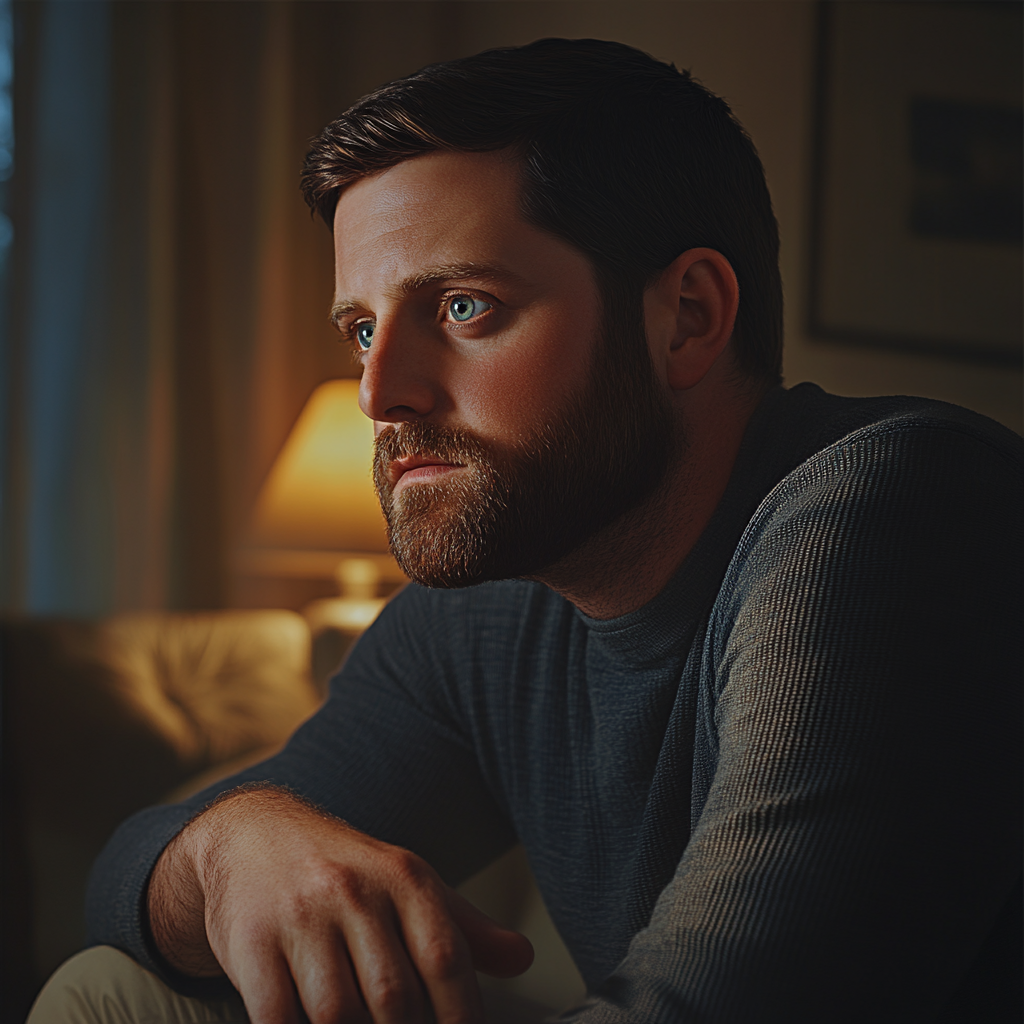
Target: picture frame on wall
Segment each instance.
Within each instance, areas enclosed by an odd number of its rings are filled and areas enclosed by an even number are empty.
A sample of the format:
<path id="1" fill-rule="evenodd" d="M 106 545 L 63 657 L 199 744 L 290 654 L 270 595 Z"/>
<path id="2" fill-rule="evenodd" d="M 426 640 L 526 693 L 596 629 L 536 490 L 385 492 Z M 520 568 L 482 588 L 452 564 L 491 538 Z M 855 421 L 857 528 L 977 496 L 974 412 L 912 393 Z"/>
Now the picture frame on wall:
<path id="1" fill-rule="evenodd" d="M 809 331 L 813 338 L 917 351 L 975 361 L 1022 365 L 1023 209 L 1021 3 L 855 2 L 824 0 L 819 5 L 819 55 L 813 191 Z"/>

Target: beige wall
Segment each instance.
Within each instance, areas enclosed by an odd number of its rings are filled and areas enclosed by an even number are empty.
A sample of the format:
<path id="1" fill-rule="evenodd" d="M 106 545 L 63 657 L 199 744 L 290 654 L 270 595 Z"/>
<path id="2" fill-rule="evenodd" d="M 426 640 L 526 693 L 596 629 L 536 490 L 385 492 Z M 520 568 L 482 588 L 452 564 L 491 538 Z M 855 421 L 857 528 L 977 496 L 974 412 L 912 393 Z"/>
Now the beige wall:
<path id="1" fill-rule="evenodd" d="M 815 45 L 815 4 L 804 0 L 730 0 L 685 0 L 678 2 L 481 2 L 453 5 L 449 44 L 463 54 L 492 46 L 524 43 L 545 36 L 616 38 L 690 70 L 710 88 L 727 99 L 756 142 L 765 166 L 782 235 L 782 267 L 787 301 L 785 375 L 788 384 L 811 379 L 831 391 L 849 395 L 906 393 L 930 396 L 974 408 L 1024 433 L 1021 371 L 949 359 L 815 341 L 806 335 L 805 316 Z"/>

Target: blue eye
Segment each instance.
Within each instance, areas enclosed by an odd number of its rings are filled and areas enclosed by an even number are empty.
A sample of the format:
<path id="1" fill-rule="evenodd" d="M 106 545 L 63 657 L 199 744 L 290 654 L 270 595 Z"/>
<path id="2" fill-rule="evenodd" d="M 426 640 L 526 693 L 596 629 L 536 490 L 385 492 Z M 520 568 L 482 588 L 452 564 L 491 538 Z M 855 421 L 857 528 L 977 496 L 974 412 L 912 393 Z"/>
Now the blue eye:
<path id="1" fill-rule="evenodd" d="M 482 314 L 493 307 L 490 304 L 467 295 L 457 295 L 449 302 L 448 310 L 452 319 L 458 322 L 464 322 Z"/>
<path id="2" fill-rule="evenodd" d="M 367 351 L 371 346 L 375 328 L 375 324 L 371 322 L 362 322 L 357 325 L 355 329 L 355 337 L 360 350 Z"/>

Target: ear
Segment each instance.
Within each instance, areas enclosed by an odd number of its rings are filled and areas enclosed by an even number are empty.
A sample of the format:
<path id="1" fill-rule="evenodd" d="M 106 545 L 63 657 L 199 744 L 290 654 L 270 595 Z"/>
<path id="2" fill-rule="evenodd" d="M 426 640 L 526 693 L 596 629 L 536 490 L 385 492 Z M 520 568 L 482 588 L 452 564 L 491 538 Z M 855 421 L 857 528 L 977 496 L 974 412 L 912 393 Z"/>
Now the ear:
<path id="1" fill-rule="evenodd" d="M 695 248 L 686 251 L 674 260 L 645 292 L 645 315 L 648 337 L 656 367 L 673 390 L 686 390 L 699 384 L 722 352 L 732 335 L 739 302 L 739 287 L 734 271 L 726 258 L 715 249 Z"/>

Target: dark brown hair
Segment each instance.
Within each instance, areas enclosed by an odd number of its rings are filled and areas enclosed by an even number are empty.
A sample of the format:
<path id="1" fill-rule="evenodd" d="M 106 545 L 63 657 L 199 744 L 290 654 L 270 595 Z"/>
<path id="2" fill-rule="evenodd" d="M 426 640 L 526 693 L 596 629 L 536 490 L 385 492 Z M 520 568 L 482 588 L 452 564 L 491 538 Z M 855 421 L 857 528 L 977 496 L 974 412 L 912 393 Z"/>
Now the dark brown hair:
<path id="1" fill-rule="evenodd" d="M 763 172 L 755 147 L 724 101 L 683 72 L 625 44 L 594 40 L 544 39 L 522 47 L 497 49 L 428 67 L 382 87 L 357 102 L 316 138 L 303 167 L 302 190 L 307 203 L 331 226 L 338 198 L 347 185 L 415 156 L 435 150 L 483 152 L 509 149 L 521 158 L 524 170 L 523 211 L 528 220 L 573 244 L 592 261 L 605 296 L 641 315 L 643 289 L 683 251 L 700 246 L 719 250 L 732 264 L 741 288 L 734 345 L 740 370 L 757 380 L 774 383 L 780 379 L 782 339 L 782 292 L 778 261 L 778 232 Z"/>

